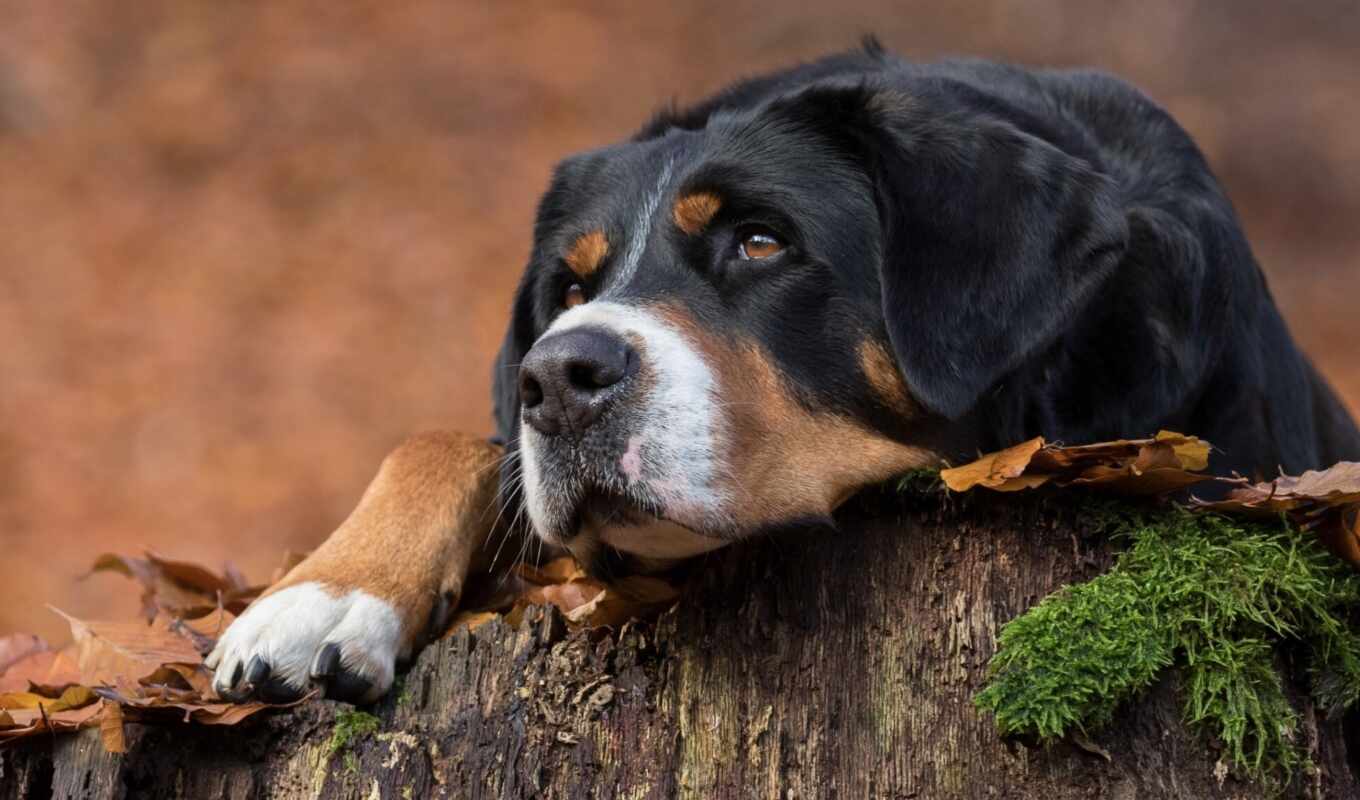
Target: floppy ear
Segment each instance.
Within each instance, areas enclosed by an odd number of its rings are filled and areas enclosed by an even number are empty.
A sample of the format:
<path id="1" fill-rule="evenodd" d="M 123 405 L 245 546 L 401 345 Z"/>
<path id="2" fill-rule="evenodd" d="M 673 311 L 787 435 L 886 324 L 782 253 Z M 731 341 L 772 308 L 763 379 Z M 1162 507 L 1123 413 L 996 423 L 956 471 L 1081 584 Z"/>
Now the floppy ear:
<path id="1" fill-rule="evenodd" d="M 532 299 L 533 271 L 527 268 L 517 288 L 507 331 L 493 367 L 493 413 L 497 431 L 496 439 L 502 444 L 511 447 L 518 437 L 520 416 L 519 367 L 534 341 L 534 320 Z"/>
<path id="2" fill-rule="evenodd" d="M 1083 160 L 1022 129 L 1013 119 L 1034 127 L 1037 123 L 961 85 L 935 81 L 905 93 L 894 89 L 862 86 L 814 90 L 795 99 L 821 106 L 815 113 L 824 132 L 832 119 L 849 138 L 875 186 L 882 233 L 881 292 L 887 330 L 907 384 L 925 407 L 954 420 L 969 411 L 982 395 L 1031 356 L 1057 339 L 1116 267 L 1128 239 L 1127 224 L 1116 202 L 1114 182 Z"/>

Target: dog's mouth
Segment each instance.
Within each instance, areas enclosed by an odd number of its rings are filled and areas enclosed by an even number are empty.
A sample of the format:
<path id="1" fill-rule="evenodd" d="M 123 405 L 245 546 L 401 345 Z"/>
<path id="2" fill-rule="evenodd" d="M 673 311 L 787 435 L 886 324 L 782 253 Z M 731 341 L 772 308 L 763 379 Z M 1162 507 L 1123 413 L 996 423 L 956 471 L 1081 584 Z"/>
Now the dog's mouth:
<path id="1" fill-rule="evenodd" d="M 666 517 L 664 513 L 645 502 L 612 491 L 593 491 L 584 496 L 578 511 L 579 524 L 573 538 L 565 544 L 574 553 L 597 553 L 602 547 L 658 563 L 689 557 L 720 548 L 731 542 L 727 539 L 705 534 Z"/>
<path id="2" fill-rule="evenodd" d="M 715 550 L 730 543 L 730 539 L 701 532 L 669 516 L 662 504 L 650 496 L 643 486 L 633 485 L 622 490 L 611 486 L 591 485 L 572 487 L 550 484 L 547 488 L 567 504 L 564 519 L 568 521 L 560 531 L 546 537 L 565 547 L 583 563 L 596 563 L 608 549 L 657 564 Z"/>
<path id="3" fill-rule="evenodd" d="M 615 490 L 602 488 L 589 488 L 583 492 L 573 515 L 574 523 L 572 527 L 578 530 L 602 530 L 608 528 L 619 528 L 643 526 L 663 519 L 661 512 L 651 503 Z"/>

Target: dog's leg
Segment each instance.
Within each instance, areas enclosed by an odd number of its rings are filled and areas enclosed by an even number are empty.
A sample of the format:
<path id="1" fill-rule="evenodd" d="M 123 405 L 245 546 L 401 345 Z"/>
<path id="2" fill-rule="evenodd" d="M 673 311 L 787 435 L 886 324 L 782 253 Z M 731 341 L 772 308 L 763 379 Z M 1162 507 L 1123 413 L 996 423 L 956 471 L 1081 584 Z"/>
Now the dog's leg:
<path id="1" fill-rule="evenodd" d="M 483 553 L 497 515 L 496 500 L 501 449 L 489 443 L 459 434 L 433 433 L 412 437 L 387 457 L 354 511 L 322 545 L 256 601 L 228 628 L 205 663 L 216 670 L 214 687 L 222 697 L 238 700 L 253 695 L 271 699 L 295 697 L 312 685 L 323 687 L 329 696 L 359 702 L 374 701 L 391 687 L 397 662 L 409 658 L 434 629 L 442 629 L 458 599 L 470 570 Z"/>

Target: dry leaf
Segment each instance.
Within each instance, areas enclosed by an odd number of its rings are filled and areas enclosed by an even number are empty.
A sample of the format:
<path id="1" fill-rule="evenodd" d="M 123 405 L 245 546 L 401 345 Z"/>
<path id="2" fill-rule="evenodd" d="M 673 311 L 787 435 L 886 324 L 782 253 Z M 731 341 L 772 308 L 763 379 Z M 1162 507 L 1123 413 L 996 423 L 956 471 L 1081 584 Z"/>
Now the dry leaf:
<path id="1" fill-rule="evenodd" d="M 443 637 L 449 636 L 464 628 L 473 631 L 486 624 L 502 617 L 502 614 L 496 611 L 460 611 L 454 617 Z"/>
<path id="2" fill-rule="evenodd" d="M 567 556 L 554 559 L 540 566 L 535 566 L 523 563 L 514 565 L 513 571 L 522 578 L 527 581 L 541 586 L 566 583 L 587 578 L 585 573 L 573 558 Z"/>
<path id="3" fill-rule="evenodd" d="M 166 662 L 195 662 L 201 659 L 199 652 L 188 639 L 169 630 L 170 621 L 161 617 L 151 624 L 135 622 L 83 621 L 58 611 L 67 620 L 72 632 L 75 655 L 81 683 L 88 685 L 113 683 L 118 679 L 135 680 L 154 671 Z"/>
<path id="4" fill-rule="evenodd" d="M 63 689 L 56 697 L 33 691 L 4 693 L 0 695 L 0 708 L 8 711 L 41 708 L 51 713 L 81 708 L 94 702 L 98 698 L 87 686 L 71 685 Z"/>
<path id="5" fill-rule="evenodd" d="M 211 690 L 212 675 L 200 660 L 233 619 L 230 597 L 246 597 L 262 588 L 248 586 L 244 578 L 229 566 L 222 577 L 195 564 L 174 561 L 150 554 L 144 560 L 105 555 L 96 562 L 95 571 L 116 571 L 134 578 L 142 585 L 144 605 L 156 614 L 149 623 L 80 620 L 58 611 L 70 624 L 74 642 L 62 651 L 51 651 L 35 637 L 6 637 L 0 640 L 0 654 L 6 666 L 0 678 L 0 744 L 38 734 L 53 734 L 99 725 L 104 746 L 113 753 L 126 749 L 123 723 L 131 718 L 140 721 L 172 720 L 205 725 L 234 725 L 266 709 L 292 707 L 257 702 L 238 704 L 221 701 Z M 186 619 L 164 613 L 171 608 L 192 613 Z M 229 606 L 227 610 L 217 604 L 220 599 Z"/>
<path id="6" fill-rule="evenodd" d="M 0 637 L 0 676 L 4 675 L 9 668 L 15 664 L 39 653 L 47 652 L 51 649 L 44 640 L 36 635 L 16 633 Z"/>
<path id="7" fill-rule="evenodd" d="M 138 684 L 145 687 L 161 686 L 183 691 L 192 692 L 204 697 L 212 696 L 213 673 L 201 663 L 171 662 L 162 665 L 150 674 L 137 679 Z"/>
<path id="8" fill-rule="evenodd" d="M 1198 508 L 1226 513 L 1262 517 L 1274 517 L 1284 514 L 1302 529 L 1314 532 L 1322 543 L 1339 557 L 1360 569 L 1360 463 L 1341 462 L 1325 470 L 1307 471 L 1300 476 L 1283 475 L 1271 481 L 1253 484 L 1242 481 L 1223 500 L 1212 502 L 1194 501 Z"/>
<path id="9" fill-rule="evenodd" d="M 238 615 L 265 587 L 247 585 L 243 577 L 230 566 L 220 575 L 198 564 L 164 558 L 148 551 L 145 559 L 108 552 L 97 557 L 86 576 L 102 572 L 117 572 L 135 580 L 143 586 L 142 602 L 145 619 L 152 620 L 160 613 L 184 617 L 202 616 L 221 606 Z"/>
<path id="10" fill-rule="evenodd" d="M 116 703 L 106 702 L 102 713 L 99 718 L 99 723 L 101 740 L 107 752 L 121 754 L 126 752 L 126 741 L 124 727 L 124 717 L 120 705 Z"/>
<path id="11" fill-rule="evenodd" d="M 96 719 L 103 709 L 101 703 L 93 703 L 77 709 L 49 712 L 42 708 L 5 711 L 4 715 L 5 719 L 0 720 L 0 744 L 44 733 L 58 733 L 74 731 L 94 723 Z"/>
<path id="12" fill-rule="evenodd" d="M 941 470 L 941 478 L 949 489 L 956 492 L 962 492 L 980 486 L 1001 491 L 1011 491 L 1040 485 L 1048 480 L 1048 476 L 1033 476 L 1028 480 L 1020 480 L 1034 454 L 1044 446 L 1043 437 L 1037 437 L 1020 444 L 982 457 L 966 465 Z"/>
<path id="13" fill-rule="evenodd" d="M 1070 447 L 1046 444 L 1042 436 L 988 455 L 966 465 L 941 471 L 941 478 L 949 489 L 962 492 L 979 486 L 999 491 L 1018 491 L 1051 483 L 1058 486 L 1091 485 L 1126 494 L 1160 494 L 1185 488 L 1212 478 L 1197 473 L 1208 466 L 1209 444 L 1197 438 L 1163 430 L 1151 439 L 1125 440 Z"/>
<path id="14" fill-rule="evenodd" d="M 63 686 L 80 681 L 80 675 L 73 648 L 69 646 L 60 651 L 43 651 L 34 653 L 10 666 L 0 678 L 0 692 L 22 691 L 31 686 Z"/>
<path id="15" fill-rule="evenodd" d="M 563 557 L 538 568 L 522 565 L 515 566 L 515 573 L 529 584 L 505 615 L 506 623 L 515 628 L 522 622 L 524 612 L 531 606 L 552 605 L 559 609 L 571 627 L 590 627 L 617 626 L 630 619 L 648 614 L 674 602 L 680 593 L 665 580 L 652 576 L 629 576 L 613 582 L 605 583 L 586 576 L 572 558 Z M 565 582 L 550 582 L 560 578 L 566 578 Z"/>

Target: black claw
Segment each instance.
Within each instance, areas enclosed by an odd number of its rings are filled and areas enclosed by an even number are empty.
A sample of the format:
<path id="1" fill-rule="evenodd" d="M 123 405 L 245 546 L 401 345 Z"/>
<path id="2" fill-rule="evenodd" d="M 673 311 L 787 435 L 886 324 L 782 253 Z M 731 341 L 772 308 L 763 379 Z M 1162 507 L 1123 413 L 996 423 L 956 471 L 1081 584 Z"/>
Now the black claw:
<path id="1" fill-rule="evenodd" d="M 371 681 L 343 667 L 338 672 L 327 680 L 326 695 L 331 699 L 358 704 L 368 694 L 372 687 Z"/>
<path id="2" fill-rule="evenodd" d="M 244 666 L 244 662 L 237 661 L 233 672 L 229 682 L 229 688 L 233 689 L 240 683 Z"/>
<path id="3" fill-rule="evenodd" d="M 303 690 L 289 685 L 279 678 L 275 677 L 267 680 L 256 688 L 255 694 L 260 700 L 270 703 L 285 703 L 294 701 L 302 696 Z"/>
<path id="4" fill-rule="evenodd" d="M 316 657 L 311 674 L 312 678 L 328 678 L 336 674 L 340 663 L 340 650 L 338 644 L 332 642 L 325 645 Z"/>
<path id="5" fill-rule="evenodd" d="M 271 668 L 269 664 L 260 656 L 256 654 L 250 661 L 245 671 L 244 679 L 246 688 L 252 689 L 259 686 L 267 680 L 270 674 Z"/>

